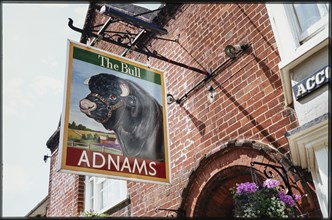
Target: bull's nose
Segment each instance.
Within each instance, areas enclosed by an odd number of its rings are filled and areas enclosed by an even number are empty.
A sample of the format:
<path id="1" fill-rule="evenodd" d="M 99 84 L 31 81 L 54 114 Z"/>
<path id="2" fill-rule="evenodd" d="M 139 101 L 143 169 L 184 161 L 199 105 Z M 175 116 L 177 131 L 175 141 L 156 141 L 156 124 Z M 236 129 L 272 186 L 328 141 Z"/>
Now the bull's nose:
<path id="1" fill-rule="evenodd" d="M 80 101 L 80 105 L 79 106 L 81 111 L 87 114 L 91 114 L 89 113 L 97 108 L 97 107 L 96 103 L 93 102 L 87 99 L 83 99 Z"/>

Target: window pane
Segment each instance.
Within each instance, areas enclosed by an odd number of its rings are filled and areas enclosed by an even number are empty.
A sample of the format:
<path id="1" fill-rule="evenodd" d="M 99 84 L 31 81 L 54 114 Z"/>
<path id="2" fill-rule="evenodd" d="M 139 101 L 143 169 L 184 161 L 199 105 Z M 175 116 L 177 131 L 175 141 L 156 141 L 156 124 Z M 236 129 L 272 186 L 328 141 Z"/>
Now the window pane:
<path id="1" fill-rule="evenodd" d="M 89 195 L 90 205 L 90 209 L 94 209 L 95 208 L 94 205 L 94 182 L 92 179 L 90 182 L 90 190 Z"/>
<path id="2" fill-rule="evenodd" d="M 100 191 L 100 203 L 101 209 L 109 208 L 112 207 L 127 198 L 127 185 L 126 181 L 120 180 L 111 179 L 107 179 L 101 184 L 102 188 Z"/>
<path id="3" fill-rule="evenodd" d="M 92 177 L 90 178 L 86 178 L 85 185 L 85 211 L 93 210 L 99 212 L 103 212 L 107 210 L 122 201 L 127 198 L 127 182 L 123 180 L 118 180 L 103 178 Z"/>
<path id="4" fill-rule="evenodd" d="M 94 208 L 94 179 L 88 176 L 86 176 L 85 179 L 85 211 L 93 210 Z"/>
<path id="5" fill-rule="evenodd" d="M 101 209 L 102 209 L 110 205 L 112 201 L 111 200 L 111 192 L 110 185 L 111 187 L 110 180 L 105 180 L 105 182 L 104 180 L 102 184 L 101 195 Z"/>
<path id="6" fill-rule="evenodd" d="M 297 18 L 301 31 L 302 32 L 306 31 L 307 29 L 317 22 L 323 17 L 327 14 L 328 10 L 326 4 L 293 4 L 294 8 Z"/>

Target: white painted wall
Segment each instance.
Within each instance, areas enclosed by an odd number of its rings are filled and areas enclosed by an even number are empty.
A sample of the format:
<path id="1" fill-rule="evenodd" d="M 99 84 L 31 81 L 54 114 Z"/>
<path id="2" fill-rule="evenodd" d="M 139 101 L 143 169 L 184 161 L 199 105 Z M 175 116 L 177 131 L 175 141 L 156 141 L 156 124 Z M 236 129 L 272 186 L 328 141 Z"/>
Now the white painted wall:
<path id="1" fill-rule="evenodd" d="M 301 44 L 294 25 L 294 19 L 290 4 L 266 4 L 274 35 L 280 55 L 281 61 L 278 65 L 280 69 L 284 96 L 285 96 L 285 106 L 293 106 L 299 122 L 299 127 L 320 117 L 329 112 L 328 111 L 329 100 L 328 95 L 328 85 L 324 85 L 301 99 L 297 101 L 291 87 L 329 64 L 329 53 L 330 33 L 328 28 L 330 20 L 326 18 L 326 22 L 322 28 L 310 38 L 305 43 Z M 328 154 L 329 152 L 327 122 L 329 118 L 318 125 L 309 127 L 303 126 L 304 128 L 287 137 L 289 142 L 293 163 L 300 166 L 304 169 L 308 169 L 311 173 L 314 182 L 319 203 L 323 217 L 325 218 L 329 217 L 328 202 Z"/>
<path id="2" fill-rule="evenodd" d="M 315 157 L 317 166 L 315 170 L 311 172 L 315 186 L 317 195 L 318 195 L 319 200 L 318 200 L 320 205 L 323 216 L 326 217 L 328 216 L 328 199 L 329 193 L 327 193 L 328 191 L 328 146 L 323 146 L 325 147 L 315 150 Z"/>
<path id="3" fill-rule="evenodd" d="M 309 94 L 297 101 L 293 92 L 292 93 L 294 108 L 296 112 L 300 126 L 328 112 L 328 101 L 329 103 L 328 94 L 328 85 L 326 84 Z M 291 85 L 293 86 L 300 82 L 305 78 L 310 75 L 311 75 L 323 67 L 328 65 L 328 58 L 329 54 L 327 46 L 325 48 L 319 51 L 304 61 L 299 65 L 294 68 L 290 70 L 291 76 Z"/>

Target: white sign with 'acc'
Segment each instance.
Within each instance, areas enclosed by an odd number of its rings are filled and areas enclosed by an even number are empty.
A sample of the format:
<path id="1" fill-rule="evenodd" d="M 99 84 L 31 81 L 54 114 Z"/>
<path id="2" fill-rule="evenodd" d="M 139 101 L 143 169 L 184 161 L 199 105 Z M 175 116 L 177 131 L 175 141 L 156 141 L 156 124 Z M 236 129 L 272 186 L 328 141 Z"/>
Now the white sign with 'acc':
<path id="1" fill-rule="evenodd" d="M 292 87 L 295 98 L 298 100 L 314 91 L 330 81 L 330 70 L 329 66 L 325 66 L 325 67 L 316 72 L 303 80 Z"/>

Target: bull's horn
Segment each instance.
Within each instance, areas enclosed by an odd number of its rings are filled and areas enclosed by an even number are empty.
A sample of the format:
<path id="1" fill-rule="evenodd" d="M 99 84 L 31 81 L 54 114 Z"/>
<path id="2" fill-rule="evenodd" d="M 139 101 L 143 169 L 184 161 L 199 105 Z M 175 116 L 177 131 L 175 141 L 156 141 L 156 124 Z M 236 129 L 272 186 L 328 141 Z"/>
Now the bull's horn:
<path id="1" fill-rule="evenodd" d="M 122 92 L 120 96 L 125 97 L 129 95 L 129 89 L 128 85 L 124 83 L 120 83 L 119 85 L 122 91 Z"/>
<path id="2" fill-rule="evenodd" d="M 83 83 L 86 85 L 90 84 L 89 83 L 90 77 L 86 79 Z"/>

